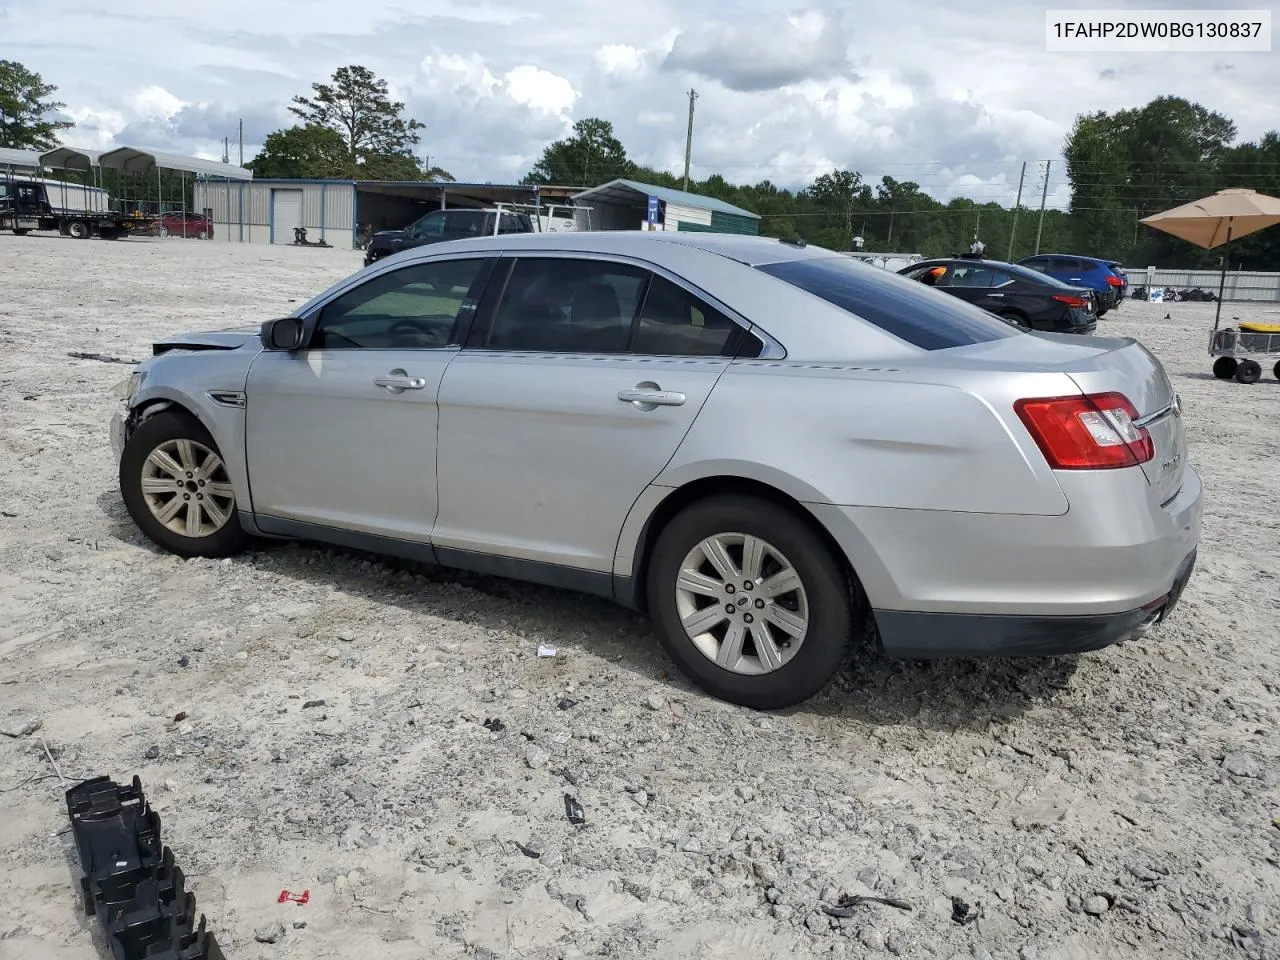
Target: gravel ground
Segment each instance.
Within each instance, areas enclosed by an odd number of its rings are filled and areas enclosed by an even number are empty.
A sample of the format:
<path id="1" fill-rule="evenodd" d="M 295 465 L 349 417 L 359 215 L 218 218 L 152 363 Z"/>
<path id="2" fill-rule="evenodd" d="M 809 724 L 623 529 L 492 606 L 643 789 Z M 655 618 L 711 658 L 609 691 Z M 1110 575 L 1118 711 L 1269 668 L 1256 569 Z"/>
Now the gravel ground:
<path id="1" fill-rule="evenodd" d="M 1200 566 L 1175 617 L 1142 641 L 1069 660 L 927 664 L 889 662 L 868 649 L 829 692 L 794 710 L 764 716 L 708 699 L 673 674 L 643 619 L 588 597 L 296 544 L 266 544 L 233 561 L 184 561 L 156 552 L 132 527 L 119 500 L 106 434 L 111 388 L 130 368 L 67 356 L 71 350 L 142 358 L 155 337 L 276 316 L 359 266 L 357 253 L 169 240 L 112 242 L 0 237 L 0 727 L 18 734 L 26 717 L 42 722 L 36 733 L 0 737 L 0 958 L 93 957 L 96 929 L 79 912 L 75 861 L 59 784 L 39 746 L 45 736 L 67 777 L 141 775 L 191 889 L 231 958 L 620 958 L 870 956 L 1009 958 L 1280 956 L 1280 810 L 1275 659 L 1280 651 L 1280 383 L 1269 375 L 1251 388 L 1212 379 L 1204 346 L 1213 305 L 1125 303 L 1101 328 L 1141 338 L 1163 359 L 1183 396 L 1193 460 L 1205 477 L 1208 499 Z M 869 903 L 836 920 L 818 909 L 845 893 L 900 898 L 914 909 Z M 281 888 L 311 891 L 306 906 L 276 903 Z M 564 794 L 582 803 L 585 825 L 566 821 Z M 1228 315 L 1265 316 L 1269 310 L 1230 304 Z"/>

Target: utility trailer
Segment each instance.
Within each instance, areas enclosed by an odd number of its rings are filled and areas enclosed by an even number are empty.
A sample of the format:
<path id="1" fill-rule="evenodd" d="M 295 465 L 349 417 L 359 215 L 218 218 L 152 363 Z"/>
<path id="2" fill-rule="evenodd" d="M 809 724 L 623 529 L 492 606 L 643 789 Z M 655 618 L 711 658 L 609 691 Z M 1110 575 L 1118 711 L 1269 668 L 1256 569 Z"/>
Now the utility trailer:
<path id="1" fill-rule="evenodd" d="M 80 211 L 54 208 L 50 203 L 45 185 L 41 181 L 9 179 L 0 183 L 0 231 L 10 231 L 21 237 L 32 231 L 56 231 L 65 236 L 80 239 L 96 236 L 106 239 L 121 239 L 133 233 L 147 233 L 157 218 L 138 212 L 123 214 L 106 211 Z"/>

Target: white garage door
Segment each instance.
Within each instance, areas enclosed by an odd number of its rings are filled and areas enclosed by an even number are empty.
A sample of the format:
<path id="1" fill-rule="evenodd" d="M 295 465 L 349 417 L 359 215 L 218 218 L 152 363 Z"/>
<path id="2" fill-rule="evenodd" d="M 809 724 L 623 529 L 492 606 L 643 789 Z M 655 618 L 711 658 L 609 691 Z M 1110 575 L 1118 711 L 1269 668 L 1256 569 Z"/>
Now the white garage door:
<path id="1" fill-rule="evenodd" d="M 294 229 L 302 225 L 302 201 L 303 191 L 299 189 L 273 189 L 272 194 L 272 242 L 279 244 L 292 244 L 294 240 Z"/>

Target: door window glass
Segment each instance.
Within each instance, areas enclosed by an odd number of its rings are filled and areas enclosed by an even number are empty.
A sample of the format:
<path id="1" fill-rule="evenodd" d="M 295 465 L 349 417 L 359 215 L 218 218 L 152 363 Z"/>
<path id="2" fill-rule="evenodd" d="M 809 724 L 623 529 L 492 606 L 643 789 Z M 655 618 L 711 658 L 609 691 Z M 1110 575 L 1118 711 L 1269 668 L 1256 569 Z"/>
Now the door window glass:
<path id="1" fill-rule="evenodd" d="M 633 352 L 647 355 L 692 356 L 723 355 L 736 328 L 731 320 L 665 278 L 655 275 L 647 292 L 632 347 Z"/>
<path id="2" fill-rule="evenodd" d="M 625 353 L 647 271 L 625 264 L 569 258 L 521 258 L 514 265 L 484 345 L 495 350 L 521 350 L 563 353 Z"/>
<path id="3" fill-rule="evenodd" d="M 441 236 L 444 232 L 445 222 L 445 215 L 443 211 L 434 211 L 419 219 L 408 231 L 410 237 L 416 239 Z"/>
<path id="4" fill-rule="evenodd" d="M 311 340 L 310 349 L 393 349 L 438 348 L 449 344 L 454 327 L 464 310 L 474 310 L 482 280 L 485 260 L 477 258 L 439 261 L 411 266 L 374 277 L 342 295 L 324 307 Z"/>

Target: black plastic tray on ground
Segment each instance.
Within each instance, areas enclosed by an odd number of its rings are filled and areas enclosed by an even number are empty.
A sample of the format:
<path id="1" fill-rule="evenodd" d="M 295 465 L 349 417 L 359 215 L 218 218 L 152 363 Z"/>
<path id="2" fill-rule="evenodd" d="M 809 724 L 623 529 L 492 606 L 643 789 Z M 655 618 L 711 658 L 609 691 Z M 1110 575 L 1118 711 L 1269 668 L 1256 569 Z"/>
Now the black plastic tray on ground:
<path id="1" fill-rule="evenodd" d="M 67 806 L 84 874 L 81 883 L 85 912 L 101 919 L 114 960 L 226 960 L 201 914 L 197 922 L 194 896 L 186 890 L 182 871 L 175 866 L 172 852 L 160 842 L 160 817 L 151 809 L 144 796 L 140 779 L 135 776 L 129 786 L 123 786 L 104 776 L 86 781 L 67 791 Z"/>

